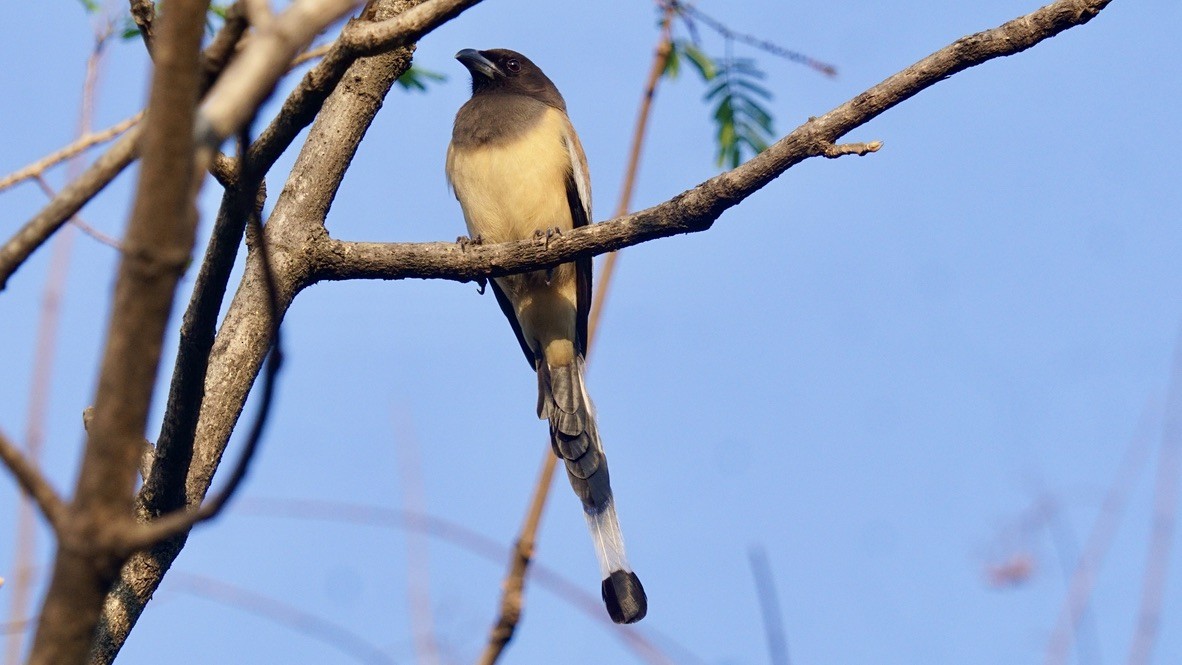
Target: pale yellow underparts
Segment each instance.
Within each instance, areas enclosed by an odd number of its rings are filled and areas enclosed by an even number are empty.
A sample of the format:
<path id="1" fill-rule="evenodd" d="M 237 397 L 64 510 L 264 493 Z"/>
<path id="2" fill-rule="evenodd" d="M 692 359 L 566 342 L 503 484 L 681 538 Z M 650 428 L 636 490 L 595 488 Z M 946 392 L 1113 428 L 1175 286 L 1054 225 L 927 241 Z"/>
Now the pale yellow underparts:
<path id="1" fill-rule="evenodd" d="M 462 208 L 470 237 L 481 237 L 486 244 L 535 238 L 535 232 L 555 228 L 565 232 L 572 229 L 573 223 L 566 194 L 566 181 L 573 168 L 571 153 L 565 142 L 570 123 L 560 111 L 549 107 L 533 127 L 514 141 L 461 150 L 450 147 L 446 158 L 449 179 Z M 574 264 L 565 264 L 553 270 L 548 280 L 545 271 L 496 278 L 496 282 L 514 305 L 523 334 L 534 353 L 545 350 L 544 357 L 551 366 L 566 365 L 573 361 L 576 313 L 576 284 Z"/>

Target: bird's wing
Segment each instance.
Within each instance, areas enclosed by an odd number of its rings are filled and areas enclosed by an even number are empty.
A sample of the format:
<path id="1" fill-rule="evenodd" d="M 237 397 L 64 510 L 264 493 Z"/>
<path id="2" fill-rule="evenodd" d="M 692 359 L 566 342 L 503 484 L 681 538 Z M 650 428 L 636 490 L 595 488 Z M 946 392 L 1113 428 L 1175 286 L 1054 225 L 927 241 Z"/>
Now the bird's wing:
<path id="1" fill-rule="evenodd" d="M 568 151 L 571 166 L 566 179 L 566 193 L 571 215 L 573 228 L 577 228 L 588 225 L 591 219 L 591 193 L 588 167 L 586 157 L 578 137 L 568 119 L 564 128 L 564 142 Z M 576 259 L 576 349 L 579 356 L 585 356 L 588 342 L 588 320 L 592 298 L 593 262 L 591 257 Z"/>
<path id="2" fill-rule="evenodd" d="M 491 288 L 496 299 L 503 313 L 510 323 L 518 341 L 526 357 L 531 369 L 536 369 L 536 360 L 534 352 L 532 351 L 524 337 L 522 329 L 518 321 L 515 309 L 512 303 L 494 279 L 489 279 L 488 284 Z"/>

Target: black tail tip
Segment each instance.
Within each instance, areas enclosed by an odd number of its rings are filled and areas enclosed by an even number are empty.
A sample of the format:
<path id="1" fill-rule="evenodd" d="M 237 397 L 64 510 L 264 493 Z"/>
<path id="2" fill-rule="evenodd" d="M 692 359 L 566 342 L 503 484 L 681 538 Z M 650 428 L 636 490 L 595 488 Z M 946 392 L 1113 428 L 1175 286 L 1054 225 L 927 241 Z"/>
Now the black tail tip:
<path id="1" fill-rule="evenodd" d="M 636 622 L 644 618 L 647 612 L 647 597 L 641 583 L 636 574 L 630 571 L 618 570 L 611 573 L 602 583 L 602 596 L 611 619 L 617 624 L 628 624 Z"/>

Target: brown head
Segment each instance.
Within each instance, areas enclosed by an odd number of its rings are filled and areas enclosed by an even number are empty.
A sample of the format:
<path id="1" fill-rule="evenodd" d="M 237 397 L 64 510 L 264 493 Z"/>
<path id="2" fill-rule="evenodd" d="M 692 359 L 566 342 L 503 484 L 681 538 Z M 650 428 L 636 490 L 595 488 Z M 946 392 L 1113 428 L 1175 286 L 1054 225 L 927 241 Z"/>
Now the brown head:
<path id="1" fill-rule="evenodd" d="M 463 49 L 454 56 L 471 72 L 473 97 L 499 95 L 521 95 L 535 99 L 565 112 L 565 102 L 553 82 L 531 60 L 517 52 L 506 49 L 493 49 L 480 51 L 473 49 Z"/>

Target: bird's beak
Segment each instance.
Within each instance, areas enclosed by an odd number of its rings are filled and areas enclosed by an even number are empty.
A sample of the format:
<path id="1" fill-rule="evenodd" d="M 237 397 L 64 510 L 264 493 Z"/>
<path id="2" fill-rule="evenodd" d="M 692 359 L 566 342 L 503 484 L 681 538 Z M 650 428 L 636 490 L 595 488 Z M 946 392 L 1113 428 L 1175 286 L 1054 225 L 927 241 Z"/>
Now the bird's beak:
<path id="1" fill-rule="evenodd" d="M 456 54 L 455 58 L 461 62 L 474 76 L 479 75 L 487 79 L 492 80 L 502 75 L 492 61 L 487 58 L 477 50 L 473 49 L 463 49 Z"/>

